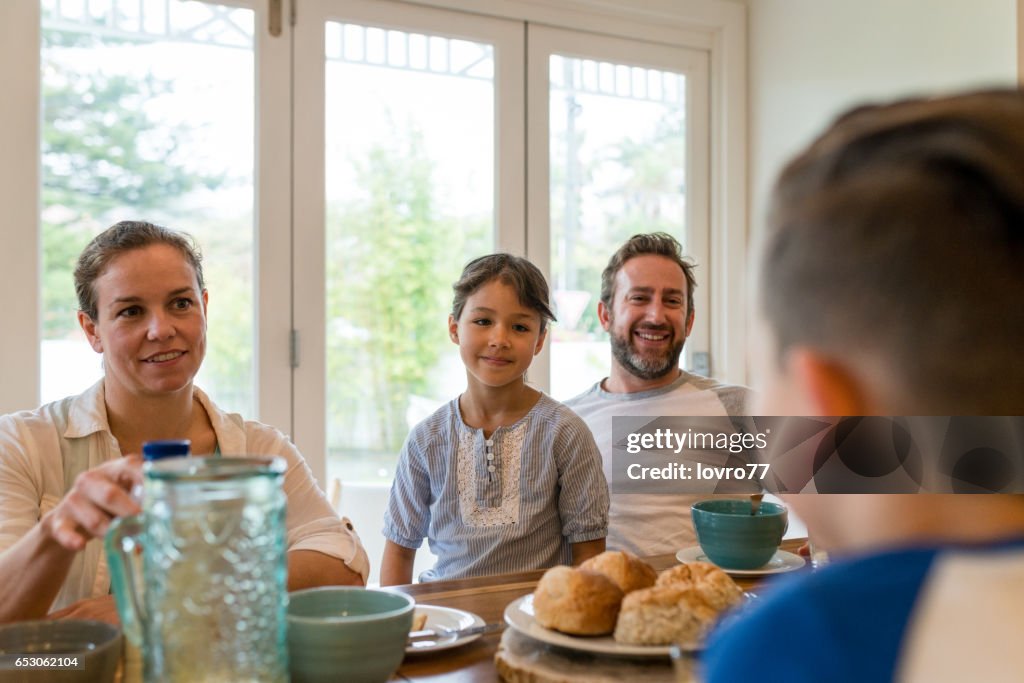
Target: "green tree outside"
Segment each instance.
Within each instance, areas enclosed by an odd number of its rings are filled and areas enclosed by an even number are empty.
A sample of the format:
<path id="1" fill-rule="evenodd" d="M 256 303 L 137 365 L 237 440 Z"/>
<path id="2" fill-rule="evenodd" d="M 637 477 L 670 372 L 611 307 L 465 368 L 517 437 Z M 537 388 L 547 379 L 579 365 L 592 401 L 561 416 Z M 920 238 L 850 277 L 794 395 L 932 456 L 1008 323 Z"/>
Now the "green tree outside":
<path id="1" fill-rule="evenodd" d="M 592 304 L 587 306 L 573 335 L 604 336 L 603 331 L 597 318 L 596 302 L 600 289 L 600 277 L 610 254 L 600 249 L 594 249 L 593 245 L 609 245 L 613 249 L 633 234 L 663 231 L 679 235 L 681 226 L 675 218 L 664 214 L 662 204 L 664 197 L 685 195 L 685 187 L 676 170 L 685 164 L 685 121 L 678 112 L 666 112 L 651 135 L 639 139 L 626 135 L 616 144 L 608 147 L 606 155 L 586 162 L 569 160 L 580 165 L 575 171 L 580 183 L 575 189 L 578 205 L 582 200 L 582 188 L 591 184 L 601 165 L 613 164 L 622 168 L 623 181 L 605 189 L 605 194 L 620 199 L 621 205 L 584 225 L 566 226 L 564 194 L 559 193 L 552 197 L 551 233 L 553 245 L 564 244 L 568 229 L 577 231 L 572 256 L 579 286 L 593 294 Z M 561 164 L 553 167 L 552 187 L 563 187 L 566 180 Z M 551 150 L 555 158 L 564 158 L 569 141 L 563 136 Z M 585 133 L 577 130 L 576 150 L 584 146 Z M 560 330 L 559 334 L 566 335 L 567 330 Z"/>
<path id="2" fill-rule="evenodd" d="M 431 396 L 431 377 L 445 349 L 452 347 L 445 328 L 451 302 L 451 284 L 457 278 L 467 254 L 477 255 L 490 251 L 489 216 L 463 222 L 445 215 L 439 203 L 433 176 L 435 166 L 425 151 L 422 135 L 416 130 L 397 134 L 391 145 L 373 145 L 366 159 L 356 164 L 360 201 L 328 207 L 327 253 L 329 278 L 327 297 L 328 328 L 329 442 L 332 455 L 354 458 L 355 478 L 374 479 L 378 469 L 393 470 L 395 458 L 410 428 L 406 417 L 412 395 Z"/>
<path id="3" fill-rule="evenodd" d="M 68 50 L 96 50 L 134 44 L 124 39 L 101 38 L 88 33 L 46 29 L 42 32 L 42 157 L 42 327 L 44 340 L 73 339 L 79 334 L 72 274 L 78 255 L 92 237 L 119 219 L 132 218 L 148 220 L 192 233 L 206 253 L 218 256 L 203 262 L 207 285 L 212 293 L 207 357 L 203 369 L 204 381 L 217 388 L 215 399 L 226 408 L 247 412 L 252 403 L 252 342 L 247 337 L 252 328 L 252 209 L 246 206 L 235 218 L 213 218 L 191 208 L 197 192 L 218 190 L 234 183 L 250 181 L 189 167 L 190 126 L 157 121 L 148 113 L 145 104 L 157 98 L 173 101 L 174 83 L 151 76 L 140 77 L 79 66 Z"/>
<path id="4" fill-rule="evenodd" d="M 178 140 L 188 136 L 184 127 L 170 130 L 154 123 L 141 105 L 149 99 L 172 92 L 172 84 L 150 77 L 141 81 L 124 75 L 82 72 L 50 52 L 69 47 L 98 47 L 102 41 L 87 34 L 44 30 L 42 36 L 43 55 L 42 94 L 42 182 L 43 330 L 45 339 L 67 338 L 77 330 L 72 277 L 75 260 L 88 241 L 106 226 L 111 211 L 131 207 L 140 217 L 173 205 L 176 200 L 199 187 L 217 188 L 225 179 L 192 171 L 176 160 Z"/>

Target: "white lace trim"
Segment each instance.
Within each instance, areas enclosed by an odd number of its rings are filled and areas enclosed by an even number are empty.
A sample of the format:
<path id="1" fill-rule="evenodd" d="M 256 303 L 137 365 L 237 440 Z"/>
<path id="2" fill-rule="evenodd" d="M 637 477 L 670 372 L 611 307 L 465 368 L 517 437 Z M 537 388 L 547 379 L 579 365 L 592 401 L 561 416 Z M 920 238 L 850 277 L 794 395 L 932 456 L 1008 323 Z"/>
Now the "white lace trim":
<path id="1" fill-rule="evenodd" d="M 497 507 L 485 507 L 477 498 L 477 474 L 476 459 L 485 457 L 484 453 L 477 453 L 475 446 L 477 432 L 473 430 L 464 430 L 460 432 L 457 459 L 457 475 L 460 512 L 463 523 L 471 527 L 501 526 L 515 524 L 519 522 L 521 454 L 528 420 L 524 420 L 510 430 L 497 432 L 492 436 L 500 450 L 501 484 L 501 505 Z"/>

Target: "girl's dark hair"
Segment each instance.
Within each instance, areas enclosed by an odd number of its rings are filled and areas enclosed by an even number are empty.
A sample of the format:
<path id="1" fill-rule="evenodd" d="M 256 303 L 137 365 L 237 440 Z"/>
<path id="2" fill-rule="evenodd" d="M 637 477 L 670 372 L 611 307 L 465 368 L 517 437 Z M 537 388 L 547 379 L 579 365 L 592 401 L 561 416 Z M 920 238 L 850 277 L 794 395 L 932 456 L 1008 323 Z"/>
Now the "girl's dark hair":
<path id="1" fill-rule="evenodd" d="M 101 276 L 113 259 L 123 253 L 157 244 L 165 244 L 179 250 L 195 272 L 200 292 L 205 289 L 202 267 L 202 257 L 198 247 L 189 235 L 143 221 L 122 221 L 110 227 L 95 237 L 84 249 L 78 259 L 74 273 L 74 282 L 80 310 L 85 313 L 94 321 L 98 320 L 97 301 L 94 284 L 96 279 Z"/>
<path id="2" fill-rule="evenodd" d="M 453 317 L 458 320 L 469 297 L 488 282 L 497 279 L 515 290 L 521 304 L 536 311 L 540 315 L 542 334 L 546 329 L 548 322 L 557 320 L 550 306 L 549 288 L 541 271 L 527 259 L 506 253 L 497 253 L 479 257 L 471 261 L 465 266 L 459 279 L 453 285 L 454 295 L 452 313 Z"/>

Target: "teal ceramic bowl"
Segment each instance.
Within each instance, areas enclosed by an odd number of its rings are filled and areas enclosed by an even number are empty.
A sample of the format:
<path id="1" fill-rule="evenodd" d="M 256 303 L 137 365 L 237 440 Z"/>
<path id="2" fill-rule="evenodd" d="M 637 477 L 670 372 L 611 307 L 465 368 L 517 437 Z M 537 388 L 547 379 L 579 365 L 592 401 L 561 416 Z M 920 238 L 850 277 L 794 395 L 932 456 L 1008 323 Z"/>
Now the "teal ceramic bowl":
<path id="1" fill-rule="evenodd" d="M 21 622 L 0 626 L 0 683 L 31 683 L 36 681 L 50 683 L 108 683 L 113 682 L 122 651 L 122 636 L 119 628 L 103 622 L 87 620 L 41 620 Z M 79 668 L 28 670 L 17 667 L 13 661 L 7 662 L 8 655 L 25 655 L 50 661 L 58 659 L 69 664 L 75 659 Z"/>
<path id="2" fill-rule="evenodd" d="M 400 592 L 349 587 L 330 586 L 297 591 L 290 594 L 287 613 L 289 658 L 292 683 L 312 683 L 343 681 L 350 683 L 383 683 L 397 670 L 403 658 L 413 617 L 415 602 L 413 598 Z"/>
<path id="3" fill-rule="evenodd" d="M 710 561 L 723 568 L 748 570 L 762 567 L 770 560 L 777 550 L 788 527 L 788 511 L 783 505 L 763 501 L 756 515 L 751 515 L 751 502 L 747 500 L 718 499 L 701 501 L 692 505 L 691 514 L 697 538 L 701 548 Z"/>

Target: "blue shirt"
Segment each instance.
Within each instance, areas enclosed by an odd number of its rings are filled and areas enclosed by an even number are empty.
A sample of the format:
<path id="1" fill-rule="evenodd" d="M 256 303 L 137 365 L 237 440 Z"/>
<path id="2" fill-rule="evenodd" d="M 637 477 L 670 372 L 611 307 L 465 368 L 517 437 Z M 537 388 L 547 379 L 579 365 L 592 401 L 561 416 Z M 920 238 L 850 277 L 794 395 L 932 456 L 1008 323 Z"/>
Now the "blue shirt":
<path id="1" fill-rule="evenodd" d="M 915 607 L 935 563 L 949 547 L 924 546 L 849 558 L 813 572 L 782 578 L 755 605 L 724 620 L 712 636 L 702 659 L 706 683 L 721 683 L 737 681 L 857 683 L 891 681 L 899 668 L 905 636 L 909 631 Z M 1009 548 L 1024 548 L 1024 538 L 1003 543 L 967 548 L 970 553 L 996 552 Z"/>
<path id="2" fill-rule="evenodd" d="M 385 516 L 384 537 L 405 548 L 419 548 L 425 536 L 438 564 L 419 577 L 424 581 L 530 570 L 571 563 L 571 544 L 606 537 L 609 498 L 598 449 L 588 428 L 568 407 L 543 394 L 528 414 L 511 426 L 497 428 L 488 440 L 481 429 L 471 428 L 463 421 L 455 398 L 413 429 L 402 449 Z"/>

